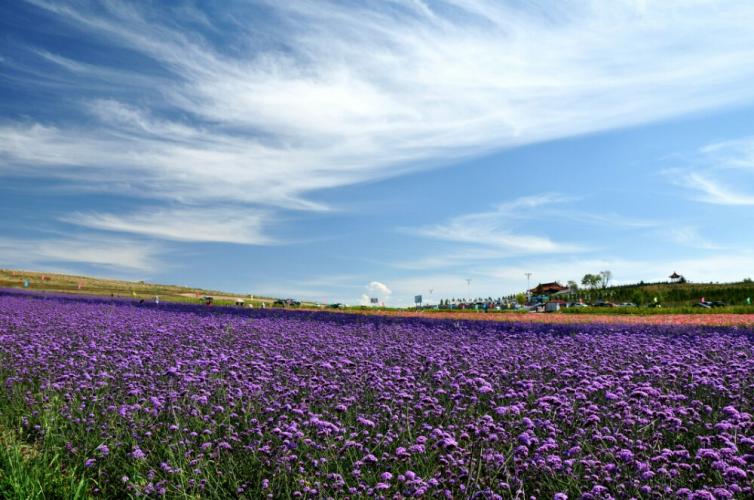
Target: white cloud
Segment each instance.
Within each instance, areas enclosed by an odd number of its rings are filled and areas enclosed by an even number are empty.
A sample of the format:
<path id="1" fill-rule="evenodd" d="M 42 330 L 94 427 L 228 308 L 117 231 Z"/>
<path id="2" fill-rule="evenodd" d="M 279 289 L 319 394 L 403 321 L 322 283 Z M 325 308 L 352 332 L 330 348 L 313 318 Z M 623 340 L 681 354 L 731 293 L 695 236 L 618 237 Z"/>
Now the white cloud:
<path id="1" fill-rule="evenodd" d="M 526 290 L 525 272 L 532 272 L 532 286 L 538 282 L 580 280 L 584 274 L 610 268 L 616 282 L 661 281 L 675 269 L 684 271 L 689 279 L 700 280 L 741 279 L 739 266 L 754 260 L 754 255 L 736 254 L 729 257 L 709 259 L 702 257 L 672 261 L 666 258 L 647 260 L 599 256 L 612 253 L 608 249 L 584 248 L 576 245 L 554 241 L 545 236 L 518 235 L 517 227 L 531 225 L 536 221 L 548 220 L 552 225 L 564 220 L 600 226 L 607 226 L 616 231 L 640 232 L 654 240 L 668 241 L 691 248 L 722 251 L 726 249 L 705 239 L 698 226 L 632 218 L 610 213 L 591 214 L 570 206 L 573 198 L 551 193 L 514 199 L 497 205 L 495 210 L 454 217 L 445 223 L 418 229 L 414 234 L 449 241 L 457 245 L 444 253 L 437 252 L 412 261 L 394 263 L 395 267 L 421 272 L 431 269 L 454 269 L 453 273 L 432 273 L 391 281 L 395 291 L 394 302 L 410 305 L 412 295 L 434 287 L 437 298 L 466 297 L 496 297 Z M 466 278 L 472 279 L 472 286 L 465 285 Z M 512 263 L 501 266 L 500 261 Z"/>
<path id="2" fill-rule="evenodd" d="M 738 169 L 746 171 L 754 171 L 754 137 L 745 137 L 745 138 L 723 141 L 707 145 L 700 150 L 706 161 L 711 162 L 713 167 L 719 170 L 726 169 Z"/>
<path id="3" fill-rule="evenodd" d="M 750 186 L 754 184 L 754 137 L 745 137 L 740 139 L 727 140 L 709 144 L 694 152 L 694 155 L 682 159 L 687 165 L 683 168 L 668 168 L 664 173 L 670 182 L 688 191 L 693 199 L 700 202 L 718 205 L 739 206 L 754 206 L 754 193 L 749 193 L 730 186 Z"/>
<path id="4" fill-rule="evenodd" d="M 86 264 L 129 275 L 151 273 L 166 267 L 157 257 L 161 250 L 159 246 L 152 243 L 147 243 L 118 238 L 110 238 L 94 236 L 63 237 L 59 236 L 33 240 L 17 238 L 0 238 L 0 261 L 11 262 L 15 265 L 49 269 L 62 263 L 71 265 Z"/>
<path id="5" fill-rule="evenodd" d="M 578 198 L 555 193 L 543 193 L 513 199 L 497 204 L 493 210 L 456 216 L 443 223 L 416 228 L 402 228 L 403 233 L 445 241 L 454 245 L 451 249 L 441 252 L 434 252 L 416 259 L 393 262 L 393 267 L 414 270 L 454 267 L 466 268 L 480 263 L 533 255 L 594 253 L 597 249 L 586 245 L 565 241 L 557 241 L 544 234 L 526 234 L 530 227 L 549 228 L 557 225 L 562 221 L 606 227 L 613 231 L 629 231 L 665 228 L 669 225 L 661 221 L 626 217 L 619 214 L 586 212 L 571 206 Z M 685 244 L 698 247 L 710 247 L 696 232 L 692 241 L 691 229 L 687 229 L 686 234 L 672 233 L 673 241 L 680 242 L 685 235 Z M 661 236 L 667 239 L 669 235 L 664 231 Z"/>
<path id="6" fill-rule="evenodd" d="M 359 299 L 359 301 L 360 305 L 365 306 L 370 306 L 371 304 L 371 300 L 368 294 L 362 294 Z"/>
<path id="7" fill-rule="evenodd" d="M 497 256 L 538 253 L 565 253 L 585 250 L 584 247 L 577 244 L 553 241 L 549 237 L 516 232 L 512 222 L 532 218 L 532 210 L 546 205 L 566 201 L 570 199 L 554 194 L 543 195 L 522 197 L 498 205 L 495 210 L 468 214 L 454 217 L 443 223 L 406 230 L 412 234 L 429 238 L 471 245 L 489 247 L 476 254 L 484 258 L 492 257 L 489 251 L 490 248 L 497 250 Z"/>
<path id="8" fill-rule="evenodd" d="M 574 201 L 578 198 L 571 197 L 556 193 L 540 193 L 542 194 L 524 196 L 498 204 L 495 210 L 499 213 L 503 213 L 510 217 L 513 217 L 530 214 L 530 210 L 537 209 L 555 204 L 560 204 Z"/>
<path id="9" fill-rule="evenodd" d="M 219 50 L 190 27 L 218 28 L 201 12 L 175 12 L 167 23 L 131 4 L 109 3 L 98 8 L 34 0 L 36 5 L 107 44 L 119 45 L 146 57 L 160 70 L 150 73 L 97 66 L 46 52 L 37 55 L 68 88 L 97 83 L 97 96 L 110 93 L 113 99 L 90 98 L 87 107 L 93 122 L 57 125 L 6 121 L 0 128 L 0 174 L 57 175 L 85 188 L 124 189 L 139 196 L 193 203 L 239 202 L 308 210 L 327 208 L 306 198 L 311 191 L 388 177 L 496 149 L 642 123 L 753 99 L 754 67 L 754 6 L 746 2 L 614 2 L 562 3 L 545 8 L 527 3 L 529 10 L 485 0 L 451 0 L 434 4 L 384 4 L 268 2 L 280 26 L 239 28 L 227 45 L 233 50 Z M 548 239 L 502 234 L 497 245 L 552 248 Z M 128 98 L 122 91 L 122 81 L 140 89 L 139 98 Z M 239 27 L 252 21 L 237 13 Z M 263 46 L 255 44 L 260 38 L 271 42 Z"/>
<path id="10" fill-rule="evenodd" d="M 655 233 L 658 238 L 666 238 L 678 244 L 690 247 L 711 250 L 722 250 L 723 247 L 707 240 L 701 233 L 700 229 L 695 226 L 688 226 L 667 227 L 662 230 Z"/>
<path id="11" fill-rule="evenodd" d="M 264 234 L 263 229 L 273 221 L 272 215 L 266 212 L 252 212 L 246 209 L 200 208 L 143 211 L 126 215 L 99 213 L 81 213 L 73 214 L 60 218 L 66 222 L 94 229 L 138 234 L 176 241 L 223 242 L 242 244 L 263 245 L 275 244 L 275 240 Z"/>
<path id="12" fill-rule="evenodd" d="M 392 293 L 391 289 L 386 285 L 378 281 L 371 281 L 366 287 L 366 293 L 362 294 L 359 299 L 361 305 L 371 305 L 371 298 L 377 298 L 380 303 L 386 303 L 389 299 Z"/>
<path id="13" fill-rule="evenodd" d="M 391 263 L 392 266 L 400 269 L 413 270 L 418 270 L 442 268 L 446 268 L 452 266 L 466 266 L 477 261 L 494 260 L 511 255 L 497 249 L 464 247 L 460 249 L 439 253 L 433 253 L 413 259 L 399 261 Z"/>
<path id="14" fill-rule="evenodd" d="M 378 296 L 384 297 L 388 296 L 393 292 L 385 284 L 377 281 L 371 281 L 367 287 L 369 293 Z"/>
<path id="15" fill-rule="evenodd" d="M 748 194 L 739 192 L 720 183 L 720 182 L 702 174 L 694 172 L 687 175 L 676 181 L 681 186 L 691 189 L 697 193 L 696 199 L 703 202 L 721 205 L 747 206 L 754 205 L 754 194 Z"/>
<path id="16" fill-rule="evenodd" d="M 360 304 L 366 306 L 372 305 L 371 302 L 371 298 L 377 298 L 382 305 L 388 301 L 392 293 L 391 289 L 386 285 L 378 281 L 371 281 L 366 287 L 366 293 L 362 294 L 359 299 Z"/>

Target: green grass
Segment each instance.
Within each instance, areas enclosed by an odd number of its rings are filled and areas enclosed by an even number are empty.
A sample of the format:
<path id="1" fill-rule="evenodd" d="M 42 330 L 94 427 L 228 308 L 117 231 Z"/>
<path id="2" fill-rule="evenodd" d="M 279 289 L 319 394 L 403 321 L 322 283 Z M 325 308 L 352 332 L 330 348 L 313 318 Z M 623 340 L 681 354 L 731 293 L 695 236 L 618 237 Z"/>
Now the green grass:
<path id="1" fill-rule="evenodd" d="M 35 422 L 39 427 L 33 432 L 23 425 L 25 416 L 29 415 L 28 409 L 22 400 L 39 390 L 38 384 L 22 386 L 0 391 L 0 499 L 89 499 L 96 490 L 96 482 L 86 476 L 82 467 L 66 461 L 65 439 L 63 435 L 58 411 L 61 399 L 56 395 L 46 399 L 47 403 L 42 411 L 36 412 Z M 0 356 L 0 380 L 8 380 L 11 374 L 2 370 L 3 360 Z"/>
<path id="2" fill-rule="evenodd" d="M 13 499 L 80 499 L 89 498 L 93 487 L 92 481 L 83 476 L 75 469 L 65 469 L 61 461 L 61 450 L 49 446 L 29 444 L 21 440 L 18 432 L 0 426 L 0 498 Z"/>

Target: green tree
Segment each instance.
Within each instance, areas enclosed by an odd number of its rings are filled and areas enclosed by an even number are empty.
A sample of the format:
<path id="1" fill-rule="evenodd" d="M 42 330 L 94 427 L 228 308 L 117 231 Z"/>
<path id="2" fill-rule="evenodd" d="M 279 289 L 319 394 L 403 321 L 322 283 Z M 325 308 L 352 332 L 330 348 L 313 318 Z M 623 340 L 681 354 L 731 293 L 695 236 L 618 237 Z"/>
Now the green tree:
<path id="1" fill-rule="evenodd" d="M 608 285 L 612 277 L 612 272 L 608 270 L 604 270 L 599 272 L 600 284 L 603 289 L 607 288 Z"/>
<path id="2" fill-rule="evenodd" d="M 582 278 L 581 283 L 584 286 L 590 289 L 594 289 L 601 283 L 602 279 L 600 275 L 596 275 L 588 273 Z"/>

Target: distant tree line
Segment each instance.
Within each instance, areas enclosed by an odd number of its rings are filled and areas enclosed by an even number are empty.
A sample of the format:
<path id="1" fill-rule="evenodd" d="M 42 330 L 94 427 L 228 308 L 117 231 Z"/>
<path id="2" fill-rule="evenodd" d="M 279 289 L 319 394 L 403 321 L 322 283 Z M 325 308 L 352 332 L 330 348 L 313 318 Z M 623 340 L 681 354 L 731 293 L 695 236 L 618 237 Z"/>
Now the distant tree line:
<path id="1" fill-rule="evenodd" d="M 586 274 L 581 281 L 582 289 L 573 281 L 567 282 L 573 298 L 591 301 L 602 300 L 619 303 L 630 302 L 637 304 L 646 304 L 653 303 L 656 297 L 658 303 L 673 305 L 682 305 L 697 302 L 703 297 L 707 300 L 723 301 L 732 304 L 746 304 L 748 299 L 754 299 L 754 282 L 749 277 L 738 283 L 691 283 L 682 278 L 677 282 L 659 282 L 649 283 L 641 282 L 634 284 L 608 286 L 613 274 L 609 271 L 602 271 L 596 274 Z"/>

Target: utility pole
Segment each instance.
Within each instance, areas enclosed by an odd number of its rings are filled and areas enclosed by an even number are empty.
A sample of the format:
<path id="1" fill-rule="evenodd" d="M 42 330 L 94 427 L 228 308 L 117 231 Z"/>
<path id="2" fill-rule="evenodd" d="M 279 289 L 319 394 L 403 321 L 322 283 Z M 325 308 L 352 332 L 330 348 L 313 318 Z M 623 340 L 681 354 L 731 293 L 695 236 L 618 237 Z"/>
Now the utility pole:
<path id="1" fill-rule="evenodd" d="M 467 300 L 471 300 L 470 293 L 470 284 L 472 280 L 473 279 L 468 278 L 466 279 L 467 285 Z"/>
<path id="2" fill-rule="evenodd" d="M 528 273 L 524 273 L 527 279 L 527 286 L 526 293 L 527 297 L 529 295 L 530 285 L 530 278 L 532 274 L 531 272 L 526 272 Z"/>

